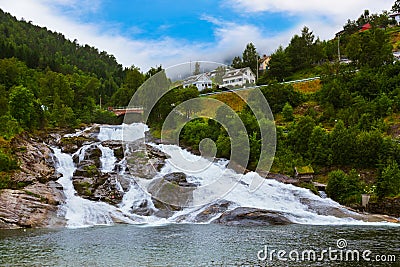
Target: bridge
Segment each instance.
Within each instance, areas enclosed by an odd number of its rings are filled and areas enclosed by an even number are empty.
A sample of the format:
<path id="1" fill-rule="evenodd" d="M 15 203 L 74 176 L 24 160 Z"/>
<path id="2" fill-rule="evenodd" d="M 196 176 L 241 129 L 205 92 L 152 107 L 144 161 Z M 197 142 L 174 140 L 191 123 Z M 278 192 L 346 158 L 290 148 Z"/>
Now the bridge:
<path id="1" fill-rule="evenodd" d="M 112 112 L 117 116 L 122 116 L 122 115 L 134 113 L 139 114 L 143 114 L 144 112 L 144 108 L 142 107 L 131 107 L 127 106 L 129 107 L 108 107 L 108 111 Z"/>

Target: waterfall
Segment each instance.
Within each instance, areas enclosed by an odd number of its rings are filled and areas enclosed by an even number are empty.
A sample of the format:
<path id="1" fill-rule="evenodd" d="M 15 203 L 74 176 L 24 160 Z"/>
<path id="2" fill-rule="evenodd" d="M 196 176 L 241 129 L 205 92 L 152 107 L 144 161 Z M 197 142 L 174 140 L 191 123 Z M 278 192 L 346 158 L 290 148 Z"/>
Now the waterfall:
<path id="1" fill-rule="evenodd" d="M 127 223 L 132 223 L 133 221 L 119 213 L 116 208 L 103 202 L 94 202 L 77 196 L 72 181 L 73 174 L 76 168 L 71 155 L 63 153 L 57 148 L 53 148 L 55 156 L 58 162 L 57 171 L 62 175 L 57 181 L 62 185 L 66 199 L 64 204 L 61 207 L 61 211 L 64 215 L 67 221 L 67 226 L 72 228 L 92 226 L 93 225 L 111 225 L 116 218 Z"/>
<path id="2" fill-rule="evenodd" d="M 97 138 L 101 141 L 113 140 L 120 141 L 124 140 L 125 141 L 134 141 L 144 137 L 144 134 L 148 129 L 147 125 L 140 123 L 134 123 L 129 125 L 125 124 L 116 126 L 102 126 L 99 133 Z"/>
<path id="3" fill-rule="evenodd" d="M 102 154 L 101 158 L 100 159 L 102 168 L 101 169 L 102 172 L 107 173 L 108 173 L 114 170 L 115 164 L 117 160 L 112 149 L 105 147 L 100 144 L 98 147 L 101 150 Z"/>
<path id="4" fill-rule="evenodd" d="M 153 178 L 147 179 L 136 177 L 134 173 L 126 172 L 127 158 L 119 160 L 115 157 L 113 149 L 107 146 L 107 141 L 126 141 L 130 142 L 144 137 L 144 132 L 149 129 L 143 124 L 134 124 L 115 126 L 100 126 L 100 131 L 97 138 L 101 141 L 82 146 L 74 155 L 64 153 L 58 148 L 53 149 L 58 162 L 57 171 L 62 175 L 58 181 L 63 187 L 66 199 L 59 209 L 66 218 L 68 227 L 83 227 L 95 225 L 110 225 L 117 222 L 154 225 L 169 223 L 196 223 L 195 217 L 211 205 L 218 205 L 222 200 L 229 204 L 228 211 L 238 207 L 248 207 L 284 213 L 291 222 L 302 224 L 366 224 L 365 222 L 351 218 L 354 213 L 345 209 L 339 204 L 328 198 L 322 198 L 305 189 L 281 183 L 267 178 L 255 192 L 248 190 L 252 180 L 259 177 L 257 173 L 251 172 L 244 174 L 238 174 L 227 168 L 228 160 L 219 160 L 212 162 L 204 158 L 195 155 L 175 145 L 162 145 L 148 144 L 157 148 L 170 156 L 166 161 L 164 166 Z M 96 147 L 101 150 L 100 162 L 102 175 L 114 175 L 116 189 L 123 194 L 120 204 L 113 205 L 100 201 L 94 201 L 78 196 L 73 184 L 73 176 L 77 167 L 73 161 L 73 157 L 78 158 L 80 163 L 84 160 L 86 151 L 92 147 Z M 187 181 L 198 186 L 192 187 L 193 193 L 190 207 L 177 210 L 166 216 L 160 216 L 160 210 L 157 209 L 152 195 L 147 191 L 149 184 L 172 172 L 184 172 L 187 176 Z M 217 212 L 209 218 L 201 223 L 209 223 L 221 216 L 221 212 Z M 336 211 L 342 215 L 337 217 L 332 215 Z M 119 179 L 124 180 L 124 187 L 120 183 Z"/>

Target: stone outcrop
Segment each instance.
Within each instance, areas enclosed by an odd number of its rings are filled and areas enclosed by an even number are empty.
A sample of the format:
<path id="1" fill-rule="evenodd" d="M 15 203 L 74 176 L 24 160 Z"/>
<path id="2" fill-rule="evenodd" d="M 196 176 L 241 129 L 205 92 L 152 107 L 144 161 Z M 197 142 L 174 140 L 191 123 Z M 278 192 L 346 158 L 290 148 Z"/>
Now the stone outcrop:
<path id="1" fill-rule="evenodd" d="M 152 179 L 161 169 L 164 165 L 168 155 L 164 153 L 158 149 L 150 145 L 144 143 L 144 139 L 141 139 L 129 144 L 128 148 L 129 154 L 127 158 L 127 163 L 130 173 L 140 178 Z"/>
<path id="2" fill-rule="evenodd" d="M 0 228 L 15 228 L 24 227 L 28 228 L 47 227 L 60 227 L 65 226 L 65 220 L 58 213 L 58 206 L 63 199 L 62 188 L 55 182 L 51 181 L 45 184 L 35 183 L 19 190 L 5 189 L 0 191 Z"/>
<path id="3" fill-rule="evenodd" d="M 193 192 L 196 186 L 193 184 L 188 182 L 184 173 L 178 173 L 172 173 L 168 174 L 162 178 L 152 180 L 147 189 L 147 190 L 152 196 L 155 207 L 161 210 L 174 211 L 180 210 L 184 207 L 189 205 L 193 199 Z"/>
<path id="4" fill-rule="evenodd" d="M 37 227 L 55 227 L 65 225 L 64 219 L 58 215 L 58 205 L 64 201 L 64 195 L 61 187 L 56 181 L 59 177 L 54 168 L 55 162 L 51 149 L 38 138 L 33 138 L 26 134 L 23 134 L 14 138 L 11 143 L 11 146 L 19 160 L 20 165 L 20 169 L 10 174 L 10 180 L 14 183 L 14 188 L 0 190 L 0 228 Z"/>
<path id="5" fill-rule="evenodd" d="M 194 218 L 194 222 L 199 223 L 209 222 L 211 220 L 217 216 L 217 215 L 222 214 L 227 211 L 229 207 L 232 203 L 228 201 L 224 200 L 222 200 L 207 207 Z"/>
<path id="6" fill-rule="evenodd" d="M 277 225 L 287 225 L 293 223 L 285 217 L 283 213 L 278 212 L 254 208 L 239 207 L 235 209 L 224 213 L 216 220 L 212 222 L 225 225 L 233 225 L 254 226 Z"/>

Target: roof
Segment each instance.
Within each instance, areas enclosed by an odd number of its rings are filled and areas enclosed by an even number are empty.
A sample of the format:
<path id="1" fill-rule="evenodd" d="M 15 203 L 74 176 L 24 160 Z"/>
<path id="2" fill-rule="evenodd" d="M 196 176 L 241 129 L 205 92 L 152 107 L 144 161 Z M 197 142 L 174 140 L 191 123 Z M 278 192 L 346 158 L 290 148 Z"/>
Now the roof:
<path id="1" fill-rule="evenodd" d="M 300 175 L 305 174 L 313 174 L 314 172 L 313 168 L 309 165 L 307 166 L 301 166 L 295 167 L 296 172 Z"/>
<path id="2" fill-rule="evenodd" d="M 259 62 L 262 63 L 266 61 L 269 61 L 270 60 L 270 56 L 264 55 L 263 57 L 259 59 Z"/>
<path id="3" fill-rule="evenodd" d="M 364 24 L 361 29 L 360 31 L 365 31 L 371 29 L 372 27 L 370 23 L 366 23 L 368 24 Z"/>
<path id="4" fill-rule="evenodd" d="M 183 81 L 183 84 L 192 84 L 196 82 L 211 81 L 210 77 L 205 73 L 201 73 L 203 74 L 194 75 L 187 78 Z"/>
<path id="5" fill-rule="evenodd" d="M 225 75 L 224 74 L 223 79 L 239 76 L 240 76 L 244 75 L 246 71 L 250 71 L 252 74 L 252 72 L 249 67 L 247 67 L 245 68 L 239 69 L 235 69 L 227 71 Z"/>

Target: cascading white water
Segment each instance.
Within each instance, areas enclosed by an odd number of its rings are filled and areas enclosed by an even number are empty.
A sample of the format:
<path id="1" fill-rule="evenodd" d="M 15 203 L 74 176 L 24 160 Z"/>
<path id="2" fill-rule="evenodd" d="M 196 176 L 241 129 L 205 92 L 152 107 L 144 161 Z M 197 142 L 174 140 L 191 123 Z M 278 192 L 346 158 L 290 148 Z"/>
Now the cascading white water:
<path id="1" fill-rule="evenodd" d="M 97 137 L 100 141 L 105 141 L 109 140 L 122 141 L 120 140 L 129 141 L 134 141 L 144 137 L 145 130 L 146 131 L 148 131 L 148 126 L 144 124 L 140 123 L 132 123 L 134 124 L 126 125 L 126 124 L 115 126 L 104 126 L 100 127 L 100 131 Z"/>
<path id="2" fill-rule="evenodd" d="M 102 154 L 100 158 L 101 164 L 101 171 L 105 173 L 108 173 L 114 170 L 115 164 L 117 160 L 112 149 L 105 147 L 100 144 L 98 147 L 101 150 Z"/>
<path id="3" fill-rule="evenodd" d="M 84 160 L 85 151 L 91 146 L 96 146 L 103 152 L 100 159 L 103 173 L 109 173 L 117 171 L 118 175 L 130 180 L 130 186 L 124 194 L 122 201 L 117 207 L 101 202 L 91 201 L 77 196 L 72 182 L 73 174 L 76 168 L 71 155 L 65 154 L 55 147 L 54 152 L 59 164 L 57 170 L 63 176 L 58 180 L 64 189 L 66 200 L 62 208 L 69 227 L 82 227 L 94 225 L 107 225 L 112 224 L 116 221 L 128 223 L 143 224 L 163 224 L 169 222 L 182 222 L 191 223 L 196 215 L 207 207 L 202 203 L 212 204 L 225 199 L 231 204 L 229 209 L 241 207 L 257 208 L 285 213 L 292 222 L 303 224 L 366 224 L 363 222 L 348 218 L 339 218 L 329 215 L 320 214 L 310 207 L 316 207 L 322 210 L 326 208 L 332 209 L 345 210 L 342 206 L 328 198 L 323 199 L 313 194 L 308 190 L 280 183 L 274 180 L 266 180 L 255 192 L 251 192 L 248 186 L 258 174 L 254 173 L 248 173 L 244 175 L 237 174 L 232 170 L 226 168 L 228 161 L 222 160 L 215 162 L 211 162 L 204 158 L 192 154 L 175 145 L 153 145 L 172 157 L 167 160 L 165 165 L 154 179 L 158 178 L 173 172 L 184 172 L 188 177 L 188 181 L 201 186 L 193 188 L 193 206 L 177 212 L 167 219 L 157 217 L 153 213 L 138 215 L 133 212 L 144 204 L 149 211 L 157 211 L 153 203 L 152 196 L 146 190 L 146 186 L 152 181 L 136 178 L 125 173 L 126 159 L 117 162 L 112 149 L 102 145 L 102 141 L 115 140 L 134 141 L 144 137 L 144 132 L 149 129 L 143 124 L 134 124 L 127 126 L 101 126 L 98 138 L 101 142 L 84 146 L 76 153 L 80 161 Z M 118 180 L 116 179 L 117 190 L 124 191 Z M 118 171 L 115 164 L 123 165 L 122 170 Z M 217 214 L 207 222 L 218 218 L 221 214 Z M 143 184 L 137 185 L 138 180 L 144 180 Z M 216 200 L 213 196 L 221 196 Z M 351 214 L 348 210 L 344 211 Z"/>
<path id="4" fill-rule="evenodd" d="M 61 209 L 67 221 L 67 226 L 72 228 L 89 226 L 94 225 L 110 225 L 113 221 L 113 217 L 118 218 L 129 223 L 129 219 L 117 213 L 114 207 L 102 202 L 95 202 L 84 199 L 76 195 L 72 180 L 73 174 L 76 168 L 71 155 L 63 153 L 58 148 L 54 148 L 54 154 L 57 159 L 58 163 L 57 171 L 62 175 L 58 181 L 63 187 L 64 193 L 66 198 L 65 202 L 62 206 Z"/>

